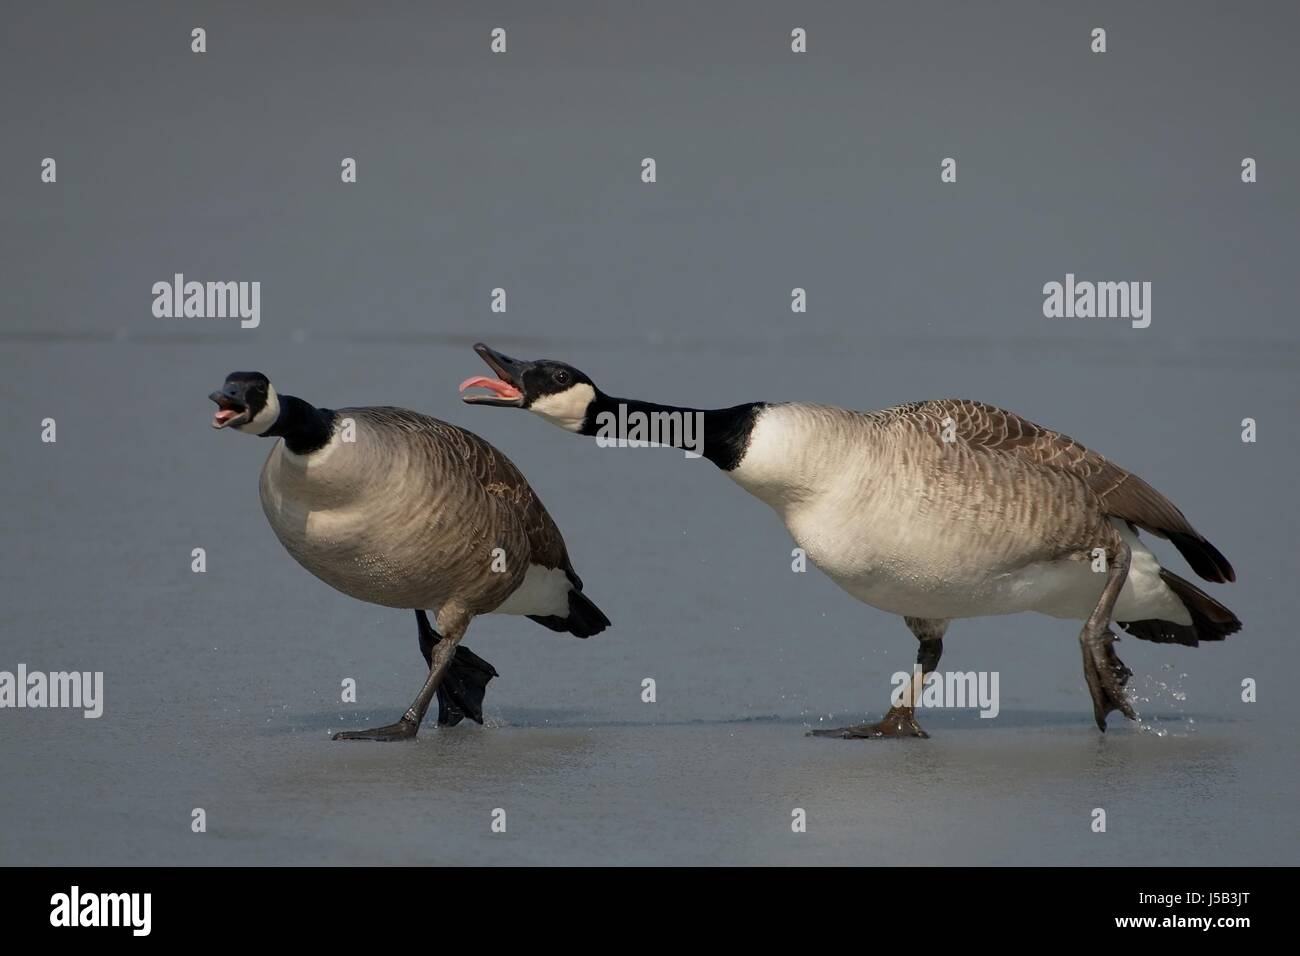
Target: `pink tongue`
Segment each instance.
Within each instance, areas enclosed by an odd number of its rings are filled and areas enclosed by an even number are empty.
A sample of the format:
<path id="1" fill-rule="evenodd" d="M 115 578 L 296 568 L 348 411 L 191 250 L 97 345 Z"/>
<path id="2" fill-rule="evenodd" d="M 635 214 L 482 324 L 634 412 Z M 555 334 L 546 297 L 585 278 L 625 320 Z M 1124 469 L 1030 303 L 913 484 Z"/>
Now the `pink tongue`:
<path id="1" fill-rule="evenodd" d="M 226 409 L 224 410 L 219 410 L 214 416 L 214 422 L 221 424 L 223 424 L 237 416 L 237 411 Z"/>
<path id="2" fill-rule="evenodd" d="M 504 398 L 518 398 L 521 394 L 516 388 L 502 381 L 484 376 L 476 376 L 466 380 L 460 384 L 459 389 L 462 392 L 471 387 L 485 387 L 497 395 Z"/>

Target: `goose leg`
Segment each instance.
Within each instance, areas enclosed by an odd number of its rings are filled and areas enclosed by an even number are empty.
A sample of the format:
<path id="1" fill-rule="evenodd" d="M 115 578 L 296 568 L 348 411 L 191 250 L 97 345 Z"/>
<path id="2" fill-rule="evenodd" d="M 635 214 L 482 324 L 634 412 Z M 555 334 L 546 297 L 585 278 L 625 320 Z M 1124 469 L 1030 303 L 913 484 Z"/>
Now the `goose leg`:
<path id="1" fill-rule="evenodd" d="M 478 723 L 483 724 L 482 703 L 487 683 L 498 675 L 494 667 L 463 645 L 458 647 L 442 683 L 437 689 L 438 711 L 437 724 L 447 726 L 455 726 L 466 716 Z M 441 638 L 431 625 L 424 610 L 416 610 L 420 649 L 428 667 L 433 667 L 432 650 Z"/>
<path id="2" fill-rule="evenodd" d="M 949 622 L 943 619 L 928 619 L 905 617 L 905 621 L 919 642 L 917 661 L 918 667 L 901 703 L 892 707 L 879 722 L 831 729 L 818 729 L 809 732 L 808 736 L 829 737 L 844 739 L 875 739 L 889 737 L 930 737 L 915 720 L 913 703 L 920 691 L 925 677 L 936 669 L 942 654 L 942 639 Z"/>
<path id="3" fill-rule="evenodd" d="M 439 613 L 438 625 L 443 637 L 433 646 L 431 667 L 424 684 L 410 707 L 397 723 L 376 728 L 335 733 L 333 740 L 362 740 L 393 741 L 414 738 L 435 695 L 450 667 L 458 645 L 464 635 L 471 615 L 446 605 Z"/>
<path id="4" fill-rule="evenodd" d="M 1106 729 L 1106 718 L 1111 711 L 1119 710 L 1129 719 L 1136 720 L 1137 716 L 1123 689 L 1133 672 L 1118 658 L 1113 648 L 1116 637 L 1109 627 L 1112 611 L 1127 577 L 1132 552 L 1123 541 L 1116 538 L 1111 547 L 1113 558 L 1107 571 L 1108 579 L 1097 605 L 1087 620 L 1080 634 L 1085 679 L 1092 697 L 1095 722 L 1103 734 Z"/>

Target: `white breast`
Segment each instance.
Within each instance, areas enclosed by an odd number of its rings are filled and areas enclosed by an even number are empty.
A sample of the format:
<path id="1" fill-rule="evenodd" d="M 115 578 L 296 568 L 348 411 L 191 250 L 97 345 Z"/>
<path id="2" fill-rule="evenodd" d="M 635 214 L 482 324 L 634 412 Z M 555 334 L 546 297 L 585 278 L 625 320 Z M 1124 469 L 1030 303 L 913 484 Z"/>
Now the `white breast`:
<path id="1" fill-rule="evenodd" d="M 457 522 L 458 508 L 447 498 L 455 482 L 436 482 L 413 450 L 400 442 L 382 443 L 358 421 L 354 441 L 342 442 L 337 431 L 325 447 L 309 455 L 295 455 L 278 439 L 262 471 L 261 488 L 262 507 L 273 530 L 288 552 L 307 570 L 335 588 L 358 599 L 391 607 L 436 609 L 462 584 L 458 570 L 486 550 L 461 531 Z"/>

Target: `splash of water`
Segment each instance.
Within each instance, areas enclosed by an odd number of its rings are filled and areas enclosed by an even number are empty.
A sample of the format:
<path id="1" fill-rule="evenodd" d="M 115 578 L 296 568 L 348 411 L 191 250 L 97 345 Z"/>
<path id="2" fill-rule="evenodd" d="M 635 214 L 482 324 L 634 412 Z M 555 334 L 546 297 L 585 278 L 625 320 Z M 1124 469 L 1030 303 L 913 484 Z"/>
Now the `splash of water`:
<path id="1" fill-rule="evenodd" d="M 1173 674 L 1173 666 L 1167 663 L 1162 666 L 1160 676 L 1147 674 L 1142 676 L 1133 689 L 1133 699 L 1136 704 L 1154 704 L 1171 709 L 1174 713 L 1149 719 L 1139 718 L 1139 728 L 1142 732 L 1153 734 L 1158 737 L 1186 737 L 1195 732 L 1195 719 L 1185 714 L 1187 695 L 1183 682 L 1189 677 L 1186 673 Z"/>

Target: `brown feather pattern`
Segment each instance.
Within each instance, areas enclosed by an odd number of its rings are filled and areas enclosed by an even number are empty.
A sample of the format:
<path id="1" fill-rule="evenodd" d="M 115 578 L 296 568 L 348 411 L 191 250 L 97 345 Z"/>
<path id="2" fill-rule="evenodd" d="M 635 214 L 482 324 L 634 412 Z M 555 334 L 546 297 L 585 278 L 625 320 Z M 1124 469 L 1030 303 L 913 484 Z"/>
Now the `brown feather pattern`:
<path id="1" fill-rule="evenodd" d="M 1081 478 L 1101 502 L 1104 512 L 1173 542 L 1199 576 L 1214 582 L 1235 581 L 1235 572 L 1225 557 L 1191 525 L 1185 516 L 1172 502 L 1141 479 L 1066 435 L 1047 429 L 1011 412 L 981 402 L 958 399 L 945 399 L 905 404 L 871 414 L 882 418 L 901 417 L 909 418 L 939 435 L 950 418 L 957 439 L 969 448 L 1010 455 Z"/>
<path id="2" fill-rule="evenodd" d="M 460 427 L 407 409 L 389 406 L 342 410 L 340 414 L 360 415 L 375 424 L 420 436 L 426 441 L 433 456 L 447 457 L 457 466 L 450 473 L 468 473 L 486 493 L 509 503 L 509 511 L 518 521 L 527 540 L 530 563 L 550 569 L 561 568 L 576 588 L 581 590 L 583 585 L 570 561 L 562 534 L 525 477 L 513 463 L 491 444 L 476 434 Z"/>

